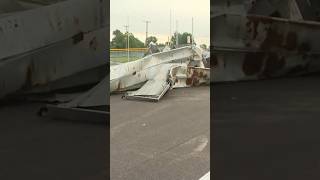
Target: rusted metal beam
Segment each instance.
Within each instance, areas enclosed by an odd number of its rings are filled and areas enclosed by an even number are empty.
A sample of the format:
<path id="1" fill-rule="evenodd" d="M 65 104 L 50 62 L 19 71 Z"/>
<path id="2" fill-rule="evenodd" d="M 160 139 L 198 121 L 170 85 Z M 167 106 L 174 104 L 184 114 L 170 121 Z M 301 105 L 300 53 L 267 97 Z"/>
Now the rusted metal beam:
<path id="1" fill-rule="evenodd" d="M 319 35 L 320 23 L 309 21 L 298 21 L 280 18 L 252 15 L 225 14 L 211 18 L 211 22 L 215 28 L 212 29 L 212 46 L 213 55 L 211 65 L 213 69 L 213 81 L 234 81 L 241 80 L 264 79 L 266 78 L 310 73 L 320 71 L 320 65 L 319 61 L 320 53 L 320 42 L 316 39 Z"/>

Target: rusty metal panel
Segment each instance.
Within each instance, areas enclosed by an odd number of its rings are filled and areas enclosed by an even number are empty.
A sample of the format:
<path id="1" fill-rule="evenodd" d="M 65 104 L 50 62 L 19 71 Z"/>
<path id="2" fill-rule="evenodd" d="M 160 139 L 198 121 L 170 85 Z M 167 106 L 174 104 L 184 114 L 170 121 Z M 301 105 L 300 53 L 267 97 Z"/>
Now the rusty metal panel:
<path id="1" fill-rule="evenodd" d="M 61 83 L 64 85 L 58 88 L 69 87 L 89 83 L 97 82 L 103 78 L 107 72 L 107 60 L 108 54 L 106 40 L 107 42 L 107 28 L 103 28 L 96 31 L 84 34 L 83 40 L 74 45 L 72 38 L 55 44 L 49 47 L 41 49 L 35 52 L 14 57 L 0 63 L 0 97 L 4 97 L 5 95 L 23 90 L 29 90 L 55 82 L 74 75 L 77 78 L 69 83 Z M 82 73 L 105 65 L 105 74 L 100 77 L 96 74 L 92 73 L 95 79 L 87 79 L 88 75 L 82 75 Z M 52 90 L 59 87 L 49 87 L 49 90 Z"/>
<path id="2" fill-rule="evenodd" d="M 286 19 L 252 15 L 245 16 L 226 14 L 211 19 L 211 21 L 216 27 L 212 29 L 213 39 L 213 46 L 217 48 L 242 49 L 248 49 L 268 51 L 273 50 L 282 50 L 300 53 L 320 53 L 320 43 L 318 40 L 320 27 L 320 23 L 308 21 L 293 21 Z"/>
<path id="3" fill-rule="evenodd" d="M 227 13 L 230 14 L 239 14 L 245 15 L 250 14 L 266 16 L 274 17 L 278 17 L 290 19 L 299 20 L 303 19 L 307 8 L 311 9 L 309 5 L 308 7 L 302 6 L 308 4 L 305 2 L 299 3 L 295 0 L 215 0 L 212 4 L 212 10 L 211 17 Z"/>
<path id="4" fill-rule="evenodd" d="M 51 5 L 8 14 L 0 18 L 0 59 L 6 58 L 35 50 L 39 48 L 45 47 L 66 39 L 73 38 L 74 42 L 76 43 L 82 39 L 83 33 L 85 33 L 99 29 L 106 26 L 106 0 L 68 0 Z"/>
<path id="5" fill-rule="evenodd" d="M 315 55 L 304 57 L 303 55 L 289 54 L 274 53 L 245 51 L 215 50 L 212 60 L 212 77 L 214 82 L 232 81 L 245 80 L 249 80 L 264 79 L 283 76 L 292 75 L 299 75 L 319 71 L 320 67 L 319 56 Z M 279 57 L 283 57 L 280 60 Z"/>
<path id="6" fill-rule="evenodd" d="M 318 63 L 320 55 L 320 45 L 319 38 L 320 23 L 309 21 L 296 21 L 287 19 L 253 15 L 245 15 L 225 14 L 211 18 L 211 22 L 216 26 L 212 30 L 212 35 L 213 53 L 211 65 L 213 69 L 213 81 L 231 81 L 244 80 L 261 79 L 289 75 L 303 74 L 320 71 L 320 64 Z"/>
<path id="7" fill-rule="evenodd" d="M 177 88 L 190 87 L 204 85 L 208 85 L 210 82 L 210 68 L 197 67 L 191 66 L 181 66 L 181 65 L 172 68 L 169 76 L 172 83 L 172 88 Z"/>

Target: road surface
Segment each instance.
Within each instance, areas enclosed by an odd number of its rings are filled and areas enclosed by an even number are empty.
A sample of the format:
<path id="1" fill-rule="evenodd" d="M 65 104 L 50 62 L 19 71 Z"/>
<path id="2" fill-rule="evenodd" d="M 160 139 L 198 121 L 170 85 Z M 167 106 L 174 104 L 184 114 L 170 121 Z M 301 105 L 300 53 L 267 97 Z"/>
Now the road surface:
<path id="1" fill-rule="evenodd" d="M 176 180 L 180 179 L 191 180 L 199 179 L 209 171 L 210 165 L 210 86 L 176 89 L 168 92 L 158 103 L 137 101 L 130 101 L 121 99 L 121 95 L 113 95 L 110 97 L 111 117 L 111 180 L 117 180 L 127 179 L 134 180 L 160 180 L 164 179 L 169 180 Z"/>
<path id="2" fill-rule="evenodd" d="M 320 179 L 320 94 L 320 75 L 315 76 L 258 81 L 235 83 L 217 84 L 212 87 L 214 114 L 213 112 L 212 145 L 214 148 L 211 155 L 213 159 L 212 163 L 216 179 L 235 180 L 253 180 L 288 179 L 292 180 L 299 179 Z"/>
<path id="3" fill-rule="evenodd" d="M 0 179 L 7 180 L 21 179 L 44 180 L 105 180 L 107 177 L 107 170 L 108 166 L 107 161 L 109 157 L 108 148 L 107 129 L 105 125 L 101 124 L 94 124 L 53 120 L 36 116 L 37 112 L 42 105 L 37 103 L 7 103 L 0 106 Z"/>

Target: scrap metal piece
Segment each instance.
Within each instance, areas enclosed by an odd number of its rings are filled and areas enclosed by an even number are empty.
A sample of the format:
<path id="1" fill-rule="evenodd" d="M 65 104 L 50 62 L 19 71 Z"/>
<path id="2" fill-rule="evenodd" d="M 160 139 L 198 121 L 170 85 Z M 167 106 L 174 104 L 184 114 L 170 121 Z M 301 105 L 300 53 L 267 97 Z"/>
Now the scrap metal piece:
<path id="1" fill-rule="evenodd" d="M 104 123 L 107 121 L 109 114 L 109 95 L 108 84 L 109 78 L 107 75 L 101 82 L 91 89 L 68 102 L 55 105 L 48 104 L 45 108 L 41 109 L 47 114 L 45 115 L 55 119 L 71 120 L 76 121 L 98 122 L 102 122 Z"/>
<path id="2" fill-rule="evenodd" d="M 320 65 L 319 61 L 320 53 L 320 43 L 316 38 L 320 29 L 320 23 L 308 21 L 298 21 L 286 19 L 254 15 L 224 14 L 212 18 L 211 21 L 215 26 L 212 30 L 213 37 L 212 46 L 213 55 L 211 64 L 213 80 L 214 82 L 246 80 L 263 79 L 291 75 L 297 75 L 316 72 L 320 71 Z"/>
<path id="3" fill-rule="evenodd" d="M 56 2 L 47 0 L 49 5 L 44 6 L 38 3 L 38 6 L 30 9 L 4 14 L 0 16 L 0 54 L 0 99 L 9 95 L 19 93 L 19 94 L 44 92 L 96 83 L 106 76 L 108 64 L 107 60 L 108 54 L 106 41 L 107 41 L 106 0 L 68 0 Z M 20 4 L 32 4 L 27 0 Z"/>
<path id="4" fill-rule="evenodd" d="M 179 66 L 172 69 L 170 73 L 170 78 L 173 83 L 172 88 L 192 87 L 204 85 L 209 85 L 210 83 L 210 68 L 206 68 L 189 66 Z"/>
<path id="5" fill-rule="evenodd" d="M 105 8 L 98 8 L 105 5 L 105 1 L 95 0 L 68 0 L 61 2 L 29 10 L 12 13 L 0 18 L 0 60 L 6 58 L 20 54 L 36 50 L 73 37 L 75 43 L 82 40 L 82 36 L 81 34 L 100 29 L 102 27 L 106 26 Z"/>
<path id="6" fill-rule="evenodd" d="M 148 80 L 142 87 L 135 91 L 130 91 L 125 94 L 126 99 L 141 99 L 146 100 L 159 101 L 163 96 L 169 89 L 171 86 L 170 82 L 168 80 L 170 70 L 173 66 L 177 66 L 174 64 L 164 64 L 157 66 L 157 72 L 155 76 L 153 78 Z"/>
<path id="7" fill-rule="evenodd" d="M 84 108 L 97 107 L 101 106 L 105 106 L 109 105 L 106 103 L 109 102 L 109 89 L 108 84 L 109 80 L 109 76 L 106 76 L 102 81 L 92 88 L 91 89 L 75 98 L 71 101 L 67 103 L 60 104 L 59 106 L 67 108 L 73 108 L 77 107 Z"/>
<path id="8" fill-rule="evenodd" d="M 74 44 L 72 39 L 60 42 L 50 47 L 42 49 L 30 54 L 14 57 L 0 63 L 0 98 L 1 98 L 13 93 L 34 93 L 47 92 L 59 89 L 74 87 L 87 84 L 97 83 L 106 76 L 108 63 L 106 62 L 107 54 L 105 41 L 107 40 L 106 33 L 107 28 L 102 28 L 102 29 L 85 34 L 82 41 L 77 44 Z M 92 41 L 98 43 L 95 49 L 89 47 Z"/>

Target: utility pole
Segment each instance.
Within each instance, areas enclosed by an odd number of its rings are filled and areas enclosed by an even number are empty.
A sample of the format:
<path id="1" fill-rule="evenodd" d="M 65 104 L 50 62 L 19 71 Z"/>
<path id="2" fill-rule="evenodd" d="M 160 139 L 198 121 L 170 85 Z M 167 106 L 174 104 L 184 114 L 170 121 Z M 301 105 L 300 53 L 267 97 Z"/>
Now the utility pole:
<path id="1" fill-rule="evenodd" d="M 145 45 L 147 48 L 147 44 L 148 32 L 148 24 L 152 22 L 147 20 L 143 22 L 147 23 L 146 24 L 146 36 Z"/>
<path id="2" fill-rule="evenodd" d="M 176 47 L 180 46 L 179 45 L 179 39 L 178 26 L 178 20 L 176 20 Z"/>
<path id="3" fill-rule="evenodd" d="M 129 42 L 129 25 L 125 25 L 124 27 L 126 28 L 127 38 L 127 60 L 129 63 L 130 58 L 129 60 L 129 47 L 130 49 Z"/>
<path id="4" fill-rule="evenodd" d="M 194 43 L 194 33 L 193 30 L 194 32 L 193 28 L 194 30 L 193 23 L 193 16 L 192 18 L 192 31 L 191 44 L 192 46 Z"/>
<path id="5" fill-rule="evenodd" d="M 172 32 L 171 28 L 172 24 L 172 11 L 170 8 L 170 28 L 169 37 L 168 42 L 170 47 L 171 44 L 170 40 L 171 42 L 171 36 Z"/>

